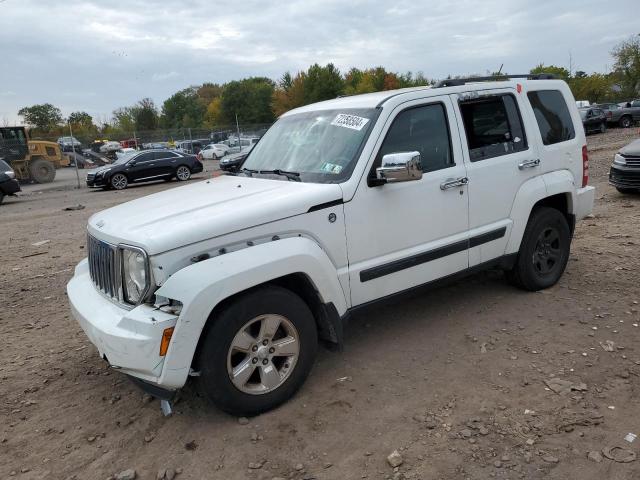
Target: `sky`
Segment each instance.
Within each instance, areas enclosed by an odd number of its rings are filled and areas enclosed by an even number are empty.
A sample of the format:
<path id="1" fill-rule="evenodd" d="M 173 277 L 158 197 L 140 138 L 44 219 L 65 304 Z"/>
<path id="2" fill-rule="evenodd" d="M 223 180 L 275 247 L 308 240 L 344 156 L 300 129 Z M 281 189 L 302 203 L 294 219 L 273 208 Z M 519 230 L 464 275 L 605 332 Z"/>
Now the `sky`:
<path id="1" fill-rule="evenodd" d="M 433 0 L 427 1 L 293 0 L 289 1 L 225 0 L 111 0 L 93 1 L 0 0 L 0 124 L 22 122 L 17 112 L 21 107 L 46 102 L 59 106 L 64 116 L 74 111 L 86 111 L 98 121 L 111 120 L 111 111 L 150 96 L 158 106 L 175 91 L 205 82 L 221 83 L 250 76 L 264 76 L 277 80 L 286 70 L 294 73 L 316 63 L 333 63 L 344 72 L 353 66 L 361 68 L 384 66 L 387 70 L 421 72 L 429 78 L 441 79 L 448 75 L 483 74 L 500 69 L 509 73 L 525 73 L 541 62 L 570 68 L 590 72 L 610 70 L 613 62 L 609 52 L 619 42 L 640 32 L 637 22 L 640 7 L 637 0 L 604 1 L 600 0 Z"/>

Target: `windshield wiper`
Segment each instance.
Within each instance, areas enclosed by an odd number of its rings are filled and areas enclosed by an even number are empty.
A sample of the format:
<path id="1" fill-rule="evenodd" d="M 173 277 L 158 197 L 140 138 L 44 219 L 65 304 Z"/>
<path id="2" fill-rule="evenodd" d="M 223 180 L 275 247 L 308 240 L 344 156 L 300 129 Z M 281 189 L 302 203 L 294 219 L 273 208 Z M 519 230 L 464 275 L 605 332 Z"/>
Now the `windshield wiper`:
<path id="1" fill-rule="evenodd" d="M 248 173 L 250 177 L 253 174 L 257 173 L 261 173 L 257 170 L 255 170 L 246 168 L 242 168 L 241 171 L 243 173 Z"/>
<path id="2" fill-rule="evenodd" d="M 301 181 L 299 172 L 288 171 L 279 169 L 275 169 L 271 170 L 261 170 L 256 173 L 263 174 L 273 174 L 287 177 L 288 180 Z"/>

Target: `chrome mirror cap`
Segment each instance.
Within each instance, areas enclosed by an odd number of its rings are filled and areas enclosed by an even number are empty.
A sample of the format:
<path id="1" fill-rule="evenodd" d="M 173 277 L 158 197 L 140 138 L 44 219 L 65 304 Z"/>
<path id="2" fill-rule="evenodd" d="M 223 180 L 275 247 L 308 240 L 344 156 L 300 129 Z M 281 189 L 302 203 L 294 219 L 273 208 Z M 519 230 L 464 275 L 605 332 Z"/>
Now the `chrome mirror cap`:
<path id="1" fill-rule="evenodd" d="M 382 157 L 381 167 L 376 169 L 376 178 L 386 183 L 392 183 L 418 180 L 422 178 L 422 171 L 420 154 L 417 150 L 410 152 L 402 152 L 387 154 Z"/>

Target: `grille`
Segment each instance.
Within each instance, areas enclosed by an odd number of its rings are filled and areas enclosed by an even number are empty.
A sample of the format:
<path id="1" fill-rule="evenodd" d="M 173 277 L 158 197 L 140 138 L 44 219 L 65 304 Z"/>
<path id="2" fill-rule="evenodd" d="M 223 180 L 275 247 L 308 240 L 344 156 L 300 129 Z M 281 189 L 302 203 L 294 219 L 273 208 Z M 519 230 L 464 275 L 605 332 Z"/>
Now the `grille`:
<path id="1" fill-rule="evenodd" d="M 626 165 L 630 167 L 640 167 L 640 157 L 633 156 L 627 156 L 629 157 L 624 157 L 626 162 Z"/>
<path id="2" fill-rule="evenodd" d="M 122 278 L 120 264 L 120 251 L 116 246 L 97 240 L 88 234 L 88 259 L 90 276 L 96 288 L 107 296 L 121 303 L 123 298 L 122 291 Z"/>

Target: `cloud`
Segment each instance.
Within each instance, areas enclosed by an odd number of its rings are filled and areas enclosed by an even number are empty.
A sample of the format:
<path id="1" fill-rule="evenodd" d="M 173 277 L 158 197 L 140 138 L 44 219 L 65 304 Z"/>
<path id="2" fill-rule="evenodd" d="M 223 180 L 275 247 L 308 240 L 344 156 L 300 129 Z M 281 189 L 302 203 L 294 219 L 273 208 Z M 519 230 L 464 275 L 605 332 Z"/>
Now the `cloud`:
<path id="1" fill-rule="evenodd" d="M 416 2 L 412 0 L 381 1 L 301 0 L 280 1 L 236 0 L 169 0 L 154 2 L 147 0 L 68 0 L 64 2 L 43 2 L 36 0 L 9 0 L 0 4 L 0 44 L 6 47 L 0 82 L 0 111 L 15 112 L 22 106 L 48 101 L 60 107 L 65 115 L 75 110 L 86 110 L 93 114 L 109 116 L 113 109 L 150 96 L 159 105 L 178 89 L 205 82 L 223 82 L 257 74 L 276 79 L 286 71 L 296 72 L 314 63 L 333 63 L 344 71 L 354 65 L 362 68 L 382 65 L 394 71 L 420 71 L 432 78 L 494 71 L 504 64 L 503 71 L 522 74 L 540 62 L 568 66 L 570 52 L 575 70 L 601 71 L 613 63 L 609 52 L 617 42 L 637 32 L 634 15 L 638 0 L 620 0 L 611 6 L 605 2 L 569 0 L 560 3 L 550 0 L 486 0 L 482 2 L 471 0 Z"/>

